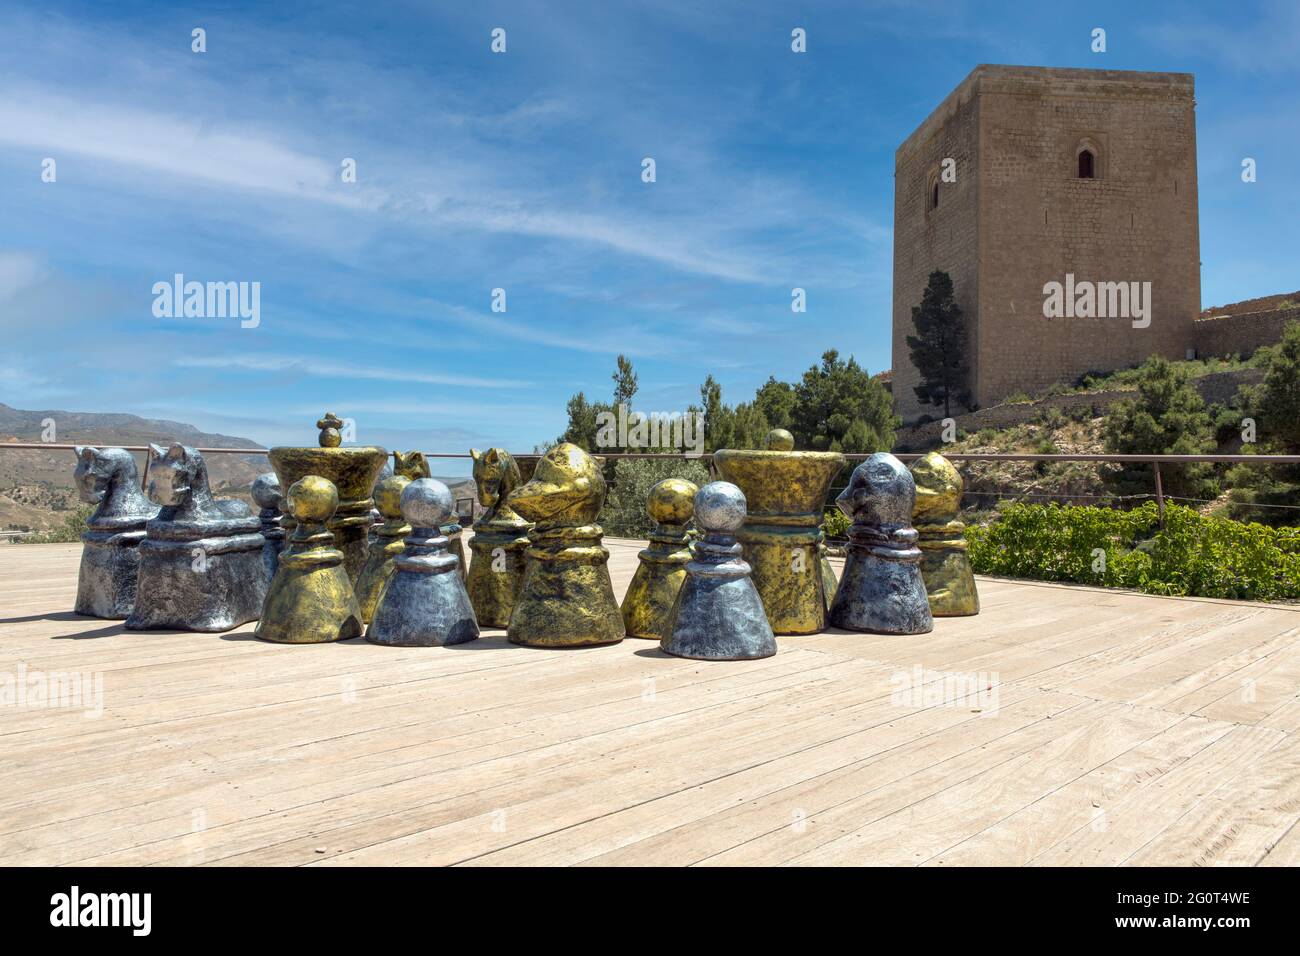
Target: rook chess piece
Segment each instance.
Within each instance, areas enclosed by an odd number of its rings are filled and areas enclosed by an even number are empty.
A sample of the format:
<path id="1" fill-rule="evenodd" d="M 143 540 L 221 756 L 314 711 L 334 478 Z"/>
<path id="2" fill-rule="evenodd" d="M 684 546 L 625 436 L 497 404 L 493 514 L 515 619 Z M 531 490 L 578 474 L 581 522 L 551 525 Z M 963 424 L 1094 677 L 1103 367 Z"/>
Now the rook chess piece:
<path id="1" fill-rule="evenodd" d="M 746 499 L 738 487 L 728 482 L 714 481 L 701 488 L 694 498 L 695 523 L 704 536 L 695 542 L 693 559 L 686 565 L 686 576 L 671 614 L 670 633 L 661 640 L 661 649 L 671 655 L 702 660 L 743 660 L 769 657 L 777 652 L 776 639 L 736 537 L 746 518 Z"/>
<path id="2" fill-rule="evenodd" d="M 139 546 L 146 536 L 146 523 L 158 514 L 158 506 L 148 501 L 140 489 L 138 473 L 133 456 L 122 448 L 99 448 L 77 445 L 74 479 L 81 500 L 97 506 L 86 522 L 74 609 L 77 614 L 110 619 L 124 619 L 130 614 L 136 597 L 139 565 Z"/>
<path id="3" fill-rule="evenodd" d="M 124 626 L 133 630 L 164 629 L 222 632 L 258 618 L 268 587 L 261 553 L 265 543 L 258 520 L 243 501 L 212 498 L 204 459 L 196 449 L 174 443 L 167 450 L 151 444 L 149 455 L 149 497 L 163 507 L 146 525 L 146 538 L 140 545 L 140 566 L 135 604 Z"/>
<path id="4" fill-rule="evenodd" d="M 403 552 L 394 559 L 394 567 L 366 633 L 366 639 L 372 643 L 393 646 L 437 646 L 459 644 L 474 640 L 479 636 L 479 628 L 463 582 L 457 570 L 457 558 L 449 552 L 447 539 L 439 532 L 452 510 L 451 493 L 443 483 L 428 477 L 410 482 L 400 496 L 401 515 L 414 528 L 407 537 Z"/>
<path id="5" fill-rule="evenodd" d="M 916 547 L 917 533 L 910 525 L 916 491 L 911 474 L 898 459 L 887 453 L 875 453 L 858 465 L 836 503 L 853 521 L 845 567 L 828 617 L 833 625 L 851 630 L 893 634 L 916 634 L 929 632 L 934 625 L 920 569 L 921 551 Z"/>
<path id="6" fill-rule="evenodd" d="M 273 471 L 261 475 L 253 481 L 250 491 L 250 495 L 259 507 L 260 530 L 265 541 L 262 551 L 262 557 L 268 584 L 273 578 L 278 565 L 279 554 L 283 547 L 284 532 L 281 526 L 281 512 L 282 496 L 278 478 Z"/>
<path id="7" fill-rule="evenodd" d="M 261 619 L 255 631 L 257 637 L 270 642 L 296 644 L 326 643 L 360 636 L 362 629 L 358 604 L 344 565 L 344 554 L 335 545 L 335 537 L 326 524 L 338 508 L 338 493 L 333 483 L 319 476 L 305 476 L 292 485 L 285 496 L 285 502 L 295 524 L 287 549 L 280 555 L 278 569 L 267 596 Z"/>
<path id="8" fill-rule="evenodd" d="M 609 552 L 601 545 L 602 529 L 594 522 L 604 503 L 606 484 L 597 461 L 574 443 L 560 443 L 539 460 L 533 478 L 510 494 L 508 503 L 523 518 L 535 523 L 530 533 L 524 579 L 508 627 L 508 640 L 518 644 L 548 647 L 596 645 L 619 642 L 624 636 L 624 626 L 607 567 Z"/>
<path id="9" fill-rule="evenodd" d="M 913 522 L 918 534 L 918 546 L 921 551 L 921 571 L 928 595 L 932 615 L 939 617 L 976 615 L 979 611 L 979 599 L 964 536 L 964 525 L 959 516 L 964 483 L 960 474 L 950 461 L 936 452 L 931 452 L 910 465 L 916 488 Z"/>
<path id="10" fill-rule="evenodd" d="M 401 496 L 411 479 L 399 475 L 391 475 L 376 484 L 374 497 L 385 522 L 376 531 L 365 562 L 356 582 L 355 590 L 363 622 L 370 623 L 382 593 L 393 571 L 395 558 L 404 551 L 404 539 L 411 531 L 411 526 L 404 521 L 401 510 Z"/>
<path id="11" fill-rule="evenodd" d="M 672 611 L 686 574 L 686 565 L 691 559 L 686 527 L 692 516 L 695 497 L 699 490 L 694 483 L 678 478 L 670 478 L 659 482 L 650 489 L 645 510 L 656 526 L 649 537 L 649 547 L 639 552 L 639 564 L 625 594 L 621 609 L 627 636 L 660 641 L 670 633 Z"/>
<path id="12" fill-rule="evenodd" d="M 514 457 L 503 449 L 493 448 L 483 452 L 471 448 L 473 472 L 479 502 L 486 510 L 475 523 L 470 548 L 472 555 L 466 586 L 480 626 L 503 628 L 507 626 L 523 580 L 529 523 L 513 511 L 508 502 L 509 494 L 524 482 Z"/>

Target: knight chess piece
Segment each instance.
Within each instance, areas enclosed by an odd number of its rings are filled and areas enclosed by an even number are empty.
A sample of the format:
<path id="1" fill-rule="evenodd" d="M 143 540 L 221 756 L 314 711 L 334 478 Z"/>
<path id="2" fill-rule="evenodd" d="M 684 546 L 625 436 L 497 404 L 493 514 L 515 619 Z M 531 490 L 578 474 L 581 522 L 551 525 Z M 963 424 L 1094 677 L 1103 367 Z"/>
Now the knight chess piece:
<path id="1" fill-rule="evenodd" d="M 921 571 L 928 595 L 932 614 L 937 617 L 966 616 L 979 614 L 979 599 L 964 535 L 965 526 L 959 516 L 964 483 L 960 474 L 950 461 L 936 452 L 931 452 L 912 463 L 910 470 L 917 490 L 912 522 L 918 533 L 918 546 L 921 551 Z"/>
<path id="2" fill-rule="evenodd" d="M 647 498 L 646 511 L 656 526 L 649 536 L 648 547 L 639 552 L 639 564 L 624 596 L 621 611 L 627 636 L 662 641 L 671 631 L 672 611 L 686 575 L 686 565 L 691 559 L 687 527 L 693 513 L 694 501 L 699 489 L 694 483 L 678 478 L 668 478 L 652 486 Z"/>
<path id="3" fill-rule="evenodd" d="M 745 660 L 769 657 L 777 653 L 776 639 L 758 591 L 750 577 L 751 568 L 742 556 L 742 548 L 736 537 L 746 520 L 747 505 L 743 492 L 730 482 L 716 481 L 705 485 L 694 497 L 694 522 L 704 535 L 695 542 L 693 558 L 685 565 L 686 576 L 672 611 L 669 632 L 661 641 L 661 650 L 675 656 L 704 660 Z"/>
<path id="4" fill-rule="evenodd" d="M 77 446 L 74 479 L 81 500 L 97 506 L 86 522 L 87 529 L 81 536 L 83 545 L 74 610 L 76 614 L 109 619 L 124 619 L 130 614 L 135 601 L 140 560 L 139 546 L 146 536 L 146 523 L 158 514 L 159 507 L 147 500 L 139 486 L 140 481 L 133 455 L 121 448 L 103 448 Z"/>
<path id="5" fill-rule="evenodd" d="M 748 503 L 748 517 L 738 536 L 746 560 L 752 567 L 752 580 L 762 599 L 775 634 L 813 634 L 824 629 L 827 611 L 826 584 L 818 547 L 822 540 L 823 506 L 832 481 L 844 464 L 844 456 L 838 452 L 795 451 L 793 437 L 785 429 L 774 429 L 767 435 L 766 450 L 725 449 L 714 452 L 714 462 L 721 478 L 740 487 Z"/>
<path id="6" fill-rule="evenodd" d="M 295 482 L 285 494 L 285 503 L 295 523 L 288 547 L 280 556 L 278 570 L 267 595 L 261 619 L 255 631 L 256 636 L 269 642 L 291 644 L 325 643 L 358 637 L 363 632 L 360 611 L 351 582 L 346 572 L 343 552 L 336 547 L 334 534 L 326 526 L 339 504 L 338 492 L 333 483 L 322 477 L 308 475 Z"/>
<path id="7" fill-rule="evenodd" d="M 268 584 L 273 578 L 278 565 L 278 557 L 284 545 L 284 531 L 281 525 L 282 515 L 281 511 L 282 497 L 279 481 L 274 472 L 259 475 L 253 482 L 250 489 L 250 495 L 259 508 L 260 529 L 265 541 L 262 552 L 262 557 Z"/>
<path id="8" fill-rule="evenodd" d="M 124 626 L 133 630 L 164 629 L 221 632 L 258 619 L 268 587 L 261 553 L 266 542 L 260 532 L 260 521 L 241 500 L 212 498 L 206 464 L 197 449 L 174 443 L 167 449 L 151 444 L 149 455 L 149 498 L 163 507 L 146 525 L 146 539 L 140 543 L 140 564 L 135 604 Z"/>
<path id="9" fill-rule="evenodd" d="M 416 450 L 405 453 L 394 451 L 394 472 L 413 480 L 432 477 L 430 467 L 423 452 Z M 453 509 L 448 521 L 439 529 L 448 540 L 448 548 L 459 559 L 459 570 L 462 580 L 467 579 L 468 567 L 463 540 L 463 529 Z"/>
<path id="10" fill-rule="evenodd" d="M 438 646 L 459 644 L 475 640 L 479 635 L 479 627 L 464 584 L 458 572 L 456 556 L 449 552 L 447 539 L 439 530 L 453 510 L 451 491 L 441 482 L 427 477 L 409 483 L 400 495 L 401 515 L 413 528 L 406 540 L 403 552 L 394 559 L 394 567 L 366 633 L 368 642 L 391 646 Z"/>
<path id="11" fill-rule="evenodd" d="M 480 626 L 506 628 L 523 580 L 530 524 L 511 509 L 508 500 L 510 493 L 524 483 L 519 468 L 511 453 L 497 447 L 482 452 L 472 448 L 473 472 L 479 504 L 486 509 L 473 526 L 474 534 L 470 544 L 472 556 L 466 586 Z"/>
<path id="12" fill-rule="evenodd" d="M 375 446 L 340 446 L 348 426 L 345 420 L 328 413 L 316 423 L 320 431 L 317 447 L 273 447 L 268 454 L 283 489 L 310 475 L 325 478 L 335 486 L 339 499 L 338 507 L 328 526 L 334 537 L 336 546 L 344 555 L 344 565 L 351 581 L 355 582 L 366 559 L 373 520 L 371 512 L 373 507 L 372 489 L 388 455 L 383 448 Z M 293 517 L 286 512 L 282 525 L 287 535 L 293 528 Z"/>
<path id="13" fill-rule="evenodd" d="M 377 530 L 370 546 L 366 561 L 355 585 L 355 591 L 363 622 L 370 623 L 382 593 L 393 571 L 395 558 L 404 551 L 404 538 L 411 532 L 411 526 L 404 521 L 401 510 L 401 496 L 411 480 L 407 477 L 393 474 L 381 481 L 375 486 L 374 497 L 385 522 Z"/>
<path id="14" fill-rule="evenodd" d="M 847 559 L 829 616 L 830 624 L 851 630 L 901 635 L 931 632 L 933 621 L 920 567 L 921 551 L 916 546 L 918 534 L 910 525 L 916 490 L 911 474 L 896 457 L 887 453 L 875 453 L 858 465 L 836 503 L 852 520 Z"/>
<path id="15" fill-rule="evenodd" d="M 508 639 L 515 644 L 548 647 L 596 645 L 619 642 L 624 636 L 624 626 L 607 567 L 609 552 L 601 545 L 602 528 L 594 522 L 604 503 L 607 487 L 596 459 L 574 444 L 562 442 L 540 458 L 532 479 L 509 494 L 508 503 L 523 519 L 534 522 L 529 538 L 524 578 L 508 627 Z"/>

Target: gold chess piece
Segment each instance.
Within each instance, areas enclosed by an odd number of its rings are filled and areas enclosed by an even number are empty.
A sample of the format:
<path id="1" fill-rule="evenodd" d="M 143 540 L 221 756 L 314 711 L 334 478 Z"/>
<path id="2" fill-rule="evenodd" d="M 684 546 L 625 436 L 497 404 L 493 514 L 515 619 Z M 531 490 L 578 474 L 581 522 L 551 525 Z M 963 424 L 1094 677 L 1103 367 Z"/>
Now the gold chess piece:
<path id="1" fill-rule="evenodd" d="M 394 567 L 394 559 L 403 552 L 405 539 L 412 527 L 403 520 L 400 503 L 402 493 L 412 479 L 395 474 L 380 481 L 375 487 L 375 502 L 385 521 L 376 530 L 374 538 L 370 544 L 366 560 L 356 582 L 355 590 L 363 622 L 369 623 Z"/>
<path id="2" fill-rule="evenodd" d="M 474 535 L 470 544 L 472 555 L 466 586 L 480 627 L 507 627 L 523 580 L 530 524 L 511 508 L 508 500 L 511 492 L 524 483 L 516 460 L 505 449 L 493 448 L 483 452 L 472 448 L 473 470 L 479 504 L 486 509 L 474 525 Z"/>
<path id="3" fill-rule="evenodd" d="M 916 487 L 916 497 L 913 513 L 913 525 L 918 533 L 917 545 L 921 551 L 921 571 L 933 616 L 971 616 L 979 613 L 979 599 L 964 536 L 965 525 L 959 518 L 964 482 L 959 472 L 949 460 L 936 452 L 931 452 L 911 464 L 910 468 Z"/>
<path id="4" fill-rule="evenodd" d="M 694 500 L 699 489 L 694 483 L 678 478 L 668 478 L 652 486 L 647 498 L 646 512 L 657 525 L 649 537 L 648 547 L 639 552 L 639 565 L 625 594 L 621 610 L 627 636 L 660 641 L 671 633 L 673 608 L 686 576 L 686 565 L 691 559 L 687 529 L 693 514 Z"/>

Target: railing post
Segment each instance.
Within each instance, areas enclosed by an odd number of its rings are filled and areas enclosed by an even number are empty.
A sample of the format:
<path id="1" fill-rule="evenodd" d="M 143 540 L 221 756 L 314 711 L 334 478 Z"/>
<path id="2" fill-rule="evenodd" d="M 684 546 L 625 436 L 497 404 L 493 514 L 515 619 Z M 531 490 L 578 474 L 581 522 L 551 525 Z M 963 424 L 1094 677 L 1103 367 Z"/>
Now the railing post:
<path id="1" fill-rule="evenodd" d="M 1158 509 L 1159 526 L 1163 530 L 1165 526 L 1165 506 L 1162 485 L 1160 465 L 1157 460 L 1154 464 L 1154 472 L 1156 496 Z"/>

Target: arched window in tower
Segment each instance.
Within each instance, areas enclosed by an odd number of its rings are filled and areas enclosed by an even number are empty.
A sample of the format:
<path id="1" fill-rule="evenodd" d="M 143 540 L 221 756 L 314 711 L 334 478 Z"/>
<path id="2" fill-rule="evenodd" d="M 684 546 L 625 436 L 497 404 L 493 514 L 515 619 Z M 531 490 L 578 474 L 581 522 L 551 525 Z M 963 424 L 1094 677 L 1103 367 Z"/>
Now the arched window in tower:
<path id="1" fill-rule="evenodd" d="M 1091 179 L 1096 178 L 1095 171 L 1095 154 L 1089 149 L 1085 148 L 1078 153 L 1078 178 L 1083 179 Z"/>

